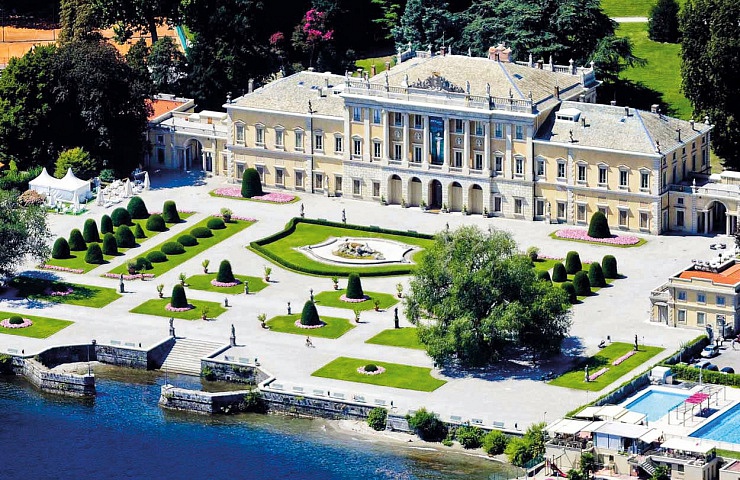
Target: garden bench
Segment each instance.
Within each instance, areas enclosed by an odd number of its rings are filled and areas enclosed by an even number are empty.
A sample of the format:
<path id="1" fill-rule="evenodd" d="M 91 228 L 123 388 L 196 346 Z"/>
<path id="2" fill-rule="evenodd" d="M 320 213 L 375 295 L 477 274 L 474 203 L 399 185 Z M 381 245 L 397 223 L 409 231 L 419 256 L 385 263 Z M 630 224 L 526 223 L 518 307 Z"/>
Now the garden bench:
<path id="1" fill-rule="evenodd" d="M 121 341 L 115 340 L 111 340 L 110 343 L 112 345 L 121 345 Z"/>
<path id="2" fill-rule="evenodd" d="M 375 405 L 381 406 L 385 406 L 387 402 L 385 400 L 381 399 L 375 399 L 374 402 Z"/>
<path id="3" fill-rule="evenodd" d="M 483 420 L 482 419 L 478 419 L 474 418 L 472 420 L 471 418 L 471 423 L 475 425 L 481 425 L 483 424 Z"/>
<path id="4" fill-rule="evenodd" d="M 245 359 L 247 358 L 240 357 L 238 360 L 239 363 L 243 364 L 247 364 L 249 363 L 249 359 Z"/>
<path id="5" fill-rule="evenodd" d="M 133 342 L 125 342 L 125 344 L 123 345 L 130 347 L 134 347 L 137 345 Z"/>
<path id="6" fill-rule="evenodd" d="M 322 390 L 314 389 L 313 392 L 314 395 L 319 396 L 324 396 L 326 395 L 326 391 Z"/>
<path id="7" fill-rule="evenodd" d="M 462 416 L 452 415 L 450 417 L 450 422 L 453 423 L 462 423 Z"/>
<path id="8" fill-rule="evenodd" d="M 303 387 L 300 387 L 294 386 L 293 389 L 294 392 L 297 392 L 302 393 L 304 391 Z"/>
<path id="9" fill-rule="evenodd" d="M 281 384 L 273 383 L 269 385 L 270 388 L 276 390 L 283 390 L 284 388 L 285 387 Z"/>
<path id="10" fill-rule="evenodd" d="M 367 402 L 366 401 L 364 397 L 364 396 L 355 395 L 354 397 L 353 397 L 355 401 L 363 403 Z"/>
<path id="11" fill-rule="evenodd" d="M 224 361 L 229 362 L 233 361 L 234 359 L 234 357 L 228 356 L 224 356 Z"/>
<path id="12" fill-rule="evenodd" d="M 346 396 L 342 393 L 335 392 L 330 395 L 334 398 L 341 399 L 343 400 L 345 397 Z"/>
<path id="13" fill-rule="evenodd" d="M 16 349 L 7 349 L 7 352 L 11 354 L 17 354 L 18 352 L 18 350 Z"/>
<path id="14" fill-rule="evenodd" d="M 504 428 L 504 422 L 498 421 L 494 421 L 492 424 L 494 428 L 500 429 Z"/>

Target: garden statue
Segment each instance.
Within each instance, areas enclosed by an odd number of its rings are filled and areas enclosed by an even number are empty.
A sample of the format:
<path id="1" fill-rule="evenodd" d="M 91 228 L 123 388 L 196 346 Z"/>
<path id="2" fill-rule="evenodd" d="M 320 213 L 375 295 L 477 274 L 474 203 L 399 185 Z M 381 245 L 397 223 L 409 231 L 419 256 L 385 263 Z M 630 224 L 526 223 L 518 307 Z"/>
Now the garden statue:
<path id="1" fill-rule="evenodd" d="M 174 321 L 174 317 L 170 317 L 169 322 L 169 333 L 171 337 L 175 337 Z"/>
<path id="2" fill-rule="evenodd" d="M 245 280 L 244 283 L 244 291 L 245 295 L 248 295 L 249 293 L 249 286 L 248 281 Z"/>
<path id="3" fill-rule="evenodd" d="M 634 350 L 637 351 L 638 351 L 638 336 L 639 335 L 635 334 L 634 346 Z"/>
<path id="4" fill-rule="evenodd" d="M 345 223 L 346 225 L 346 214 L 345 209 L 342 209 L 341 216 L 342 223 Z"/>
<path id="5" fill-rule="evenodd" d="M 394 317 L 395 329 L 399 329 L 400 328 L 399 323 L 398 311 L 398 307 L 395 307 L 394 310 Z"/>
<path id="6" fill-rule="evenodd" d="M 231 328 L 230 345 L 231 347 L 235 347 L 236 346 L 236 342 L 235 329 L 234 324 L 231 324 Z"/>
<path id="7" fill-rule="evenodd" d="M 291 304 L 289 300 L 287 303 L 287 314 L 290 315 L 291 315 Z"/>
<path id="8" fill-rule="evenodd" d="M 585 367 L 585 376 L 584 380 L 585 382 L 589 382 L 589 370 L 587 364 Z"/>
<path id="9" fill-rule="evenodd" d="M 224 307 L 229 307 L 228 298 L 229 297 L 225 297 L 224 300 Z"/>
<path id="10" fill-rule="evenodd" d="M 313 302 L 314 302 L 314 297 L 313 290 L 311 287 L 310 292 L 310 301 Z"/>
<path id="11" fill-rule="evenodd" d="M 300 215 L 303 219 L 304 215 L 304 206 L 302 202 L 300 205 Z"/>
<path id="12" fill-rule="evenodd" d="M 124 277 L 123 273 L 121 273 L 119 279 L 120 283 L 119 285 L 120 289 L 120 293 L 124 293 L 125 291 L 124 281 Z"/>

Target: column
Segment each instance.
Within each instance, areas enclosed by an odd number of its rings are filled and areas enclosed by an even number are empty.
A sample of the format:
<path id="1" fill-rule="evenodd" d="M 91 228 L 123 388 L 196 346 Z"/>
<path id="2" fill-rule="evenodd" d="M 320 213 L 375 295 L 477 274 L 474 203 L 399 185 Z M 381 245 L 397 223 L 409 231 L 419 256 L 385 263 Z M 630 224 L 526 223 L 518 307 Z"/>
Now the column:
<path id="1" fill-rule="evenodd" d="M 346 162 L 350 160 L 353 146 L 351 136 L 351 120 L 350 107 L 345 107 L 344 116 L 344 140 L 343 138 L 344 146 L 343 158 Z"/>
<path id="2" fill-rule="evenodd" d="M 490 176 L 491 172 L 490 143 L 490 120 L 487 120 L 484 125 L 484 155 L 483 174 L 486 176 Z"/>
<path id="3" fill-rule="evenodd" d="M 450 164 L 450 144 L 449 146 L 450 138 L 450 128 L 449 124 L 450 120 L 447 116 L 444 119 L 444 134 L 443 141 L 444 145 L 443 164 L 443 170 L 448 172 Z"/>
<path id="4" fill-rule="evenodd" d="M 423 144 L 422 167 L 424 170 L 428 170 L 429 166 L 430 149 L 429 142 L 430 135 L 429 124 L 429 116 L 424 114 L 423 119 Z"/>
<path id="5" fill-rule="evenodd" d="M 363 108 L 364 131 L 363 150 L 363 160 L 366 161 L 372 162 L 372 142 L 370 126 L 370 117 L 372 114 L 372 109 L 368 108 Z"/>
<path id="6" fill-rule="evenodd" d="M 703 213 L 704 217 L 704 228 L 702 233 L 706 234 L 709 230 L 709 220 L 708 211 L 704 211 Z"/>
<path id="7" fill-rule="evenodd" d="M 731 233 L 731 217 L 728 215 L 726 215 L 726 235 L 730 235 Z"/>
<path id="8" fill-rule="evenodd" d="M 390 158 L 390 148 L 389 141 L 390 137 L 389 128 L 389 112 L 384 109 L 381 112 L 383 132 L 383 157 L 382 164 L 387 165 Z"/>
<path id="9" fill-rule="evenodd" d="M 410 118 L 408 113 L 403 113 L 403 144 L 402 167 L 408 167 L 409 151 L 409 122 Z"/>
<path id="10" fill-rule="evenodd" d="M 462 165 L 464 172 L 469 173 L 470 161 L 470 120 L 464 120 L 464 142 L 463 161 L 463 165 Z"/>
<path id="11" fill-rule="evenodd" d="M 512 124 L 504 124 L 504 134 L 506 142 L 506 149 L 504 159 L 503 172 L 504 178 L 513 178 L 511 165 L 512 161 Z"/>

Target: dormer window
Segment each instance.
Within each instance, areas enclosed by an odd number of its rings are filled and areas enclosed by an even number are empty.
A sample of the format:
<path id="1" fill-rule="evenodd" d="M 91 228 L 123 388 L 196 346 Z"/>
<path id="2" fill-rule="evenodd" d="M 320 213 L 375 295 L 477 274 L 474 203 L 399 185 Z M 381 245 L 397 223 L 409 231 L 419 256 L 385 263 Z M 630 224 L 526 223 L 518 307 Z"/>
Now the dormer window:
<path id="1" fill-rule="evenodd" d="M 581 111 L 577 109 L 573 108 L 567 108 L 561 110 L 556 113 L 556 120 L 577 123 L 579 120 L 581 115 Z"/>

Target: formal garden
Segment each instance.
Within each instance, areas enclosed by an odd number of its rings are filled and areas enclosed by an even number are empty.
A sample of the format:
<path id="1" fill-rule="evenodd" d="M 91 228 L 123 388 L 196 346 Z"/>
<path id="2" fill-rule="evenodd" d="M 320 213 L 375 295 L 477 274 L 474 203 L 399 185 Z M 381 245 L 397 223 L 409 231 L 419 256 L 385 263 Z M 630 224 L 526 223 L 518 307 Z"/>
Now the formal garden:
<path id="1" fill-rule="evenodd" d="M 0 311 L 0 333 L 5 334 L 22 336 L 41 339 L 47 338 L 75 322 L 33 315 L 21 314 Z"/>
<path id="2" fill-rule="evenodd" d="M 427 392 L 432 392 L 447 382 L 431 376 L 431 368 L 419 367 L 387 362 L 382 362 L 346 357 L 339 357 L 312 373 L 312 376 L 354 382 L 397 388 Z"/>
<path id="3" fill-rule="evenodd" d="M 164 297 L 162 292 L 160 292 L 160 298 L 149 300 L 129 311 L 135 313 L 167 317 L 172 317 L 187 320 L 211 320 L 226 312 L 226 308 L 220 303 L 202 300 L 198 300 L 188 301 L 184 286 L 180 284 L 176 284 L 172 289 L 172 293 L 170 297 Z"/>
<path id="4" fill-rule="evenodd" d="M 564 228 L 551 233 L 550 237 L 557 240 L 561 240 L 587 243 L 597 245 L 605 245 L 623 248 L 638 247 L 643 245 L 648 242 L 643 238 L 638 237 L 634 235 L 622 234 L 612 234 L 610 230 L 606 216 L 600 211 L 595 211 L 590 220 L 588 231 L 580 228 Z"/>
<path id="5" fill-rule="evenodd" d="M 116 289 L 57 281 L 48 279 L 26 276 L 17 276 L 10 281 L 10 287 L 17 289 L 18 297 L 41 301 L 90 307 L 95 308 L 102 308 L 121 297 Z"/>
<path id="6" fill-rule="evenodd" d="M 565 259 L 540 258 L 537 249 L 533 247 L 528 252 L 540 279 L 548 280 L 566 290 L 571 303 L 578 303 L 590 296 L 597 295 L 598 290 L 609 286 L 615 280 L 623 278 L 618 272 L 616 258 L 611 255 L 605 255 L 601 262 L 582 262 L 577 251 L 569 251 Z"/>
<path id="7" fill-rule="evenodd" d="M 354 327 L 349 320 L 342 318 L 324 316 L 320 316 L 313 301 L 306 301 L 300 314 L 289 314 L 274 317 L 265 322 L 265 317 L 261 315 L 257 318 L 263 323 L 263 327 L 278 332 L 334 339 L 339 338 Z"/>
<path id="8" fill-rule="evenodd" d="M 425 350 L 425 346 L 419 341 L 417 328 L 412 327 L 405 327 L 384 330 L 367 340 L 365 343 L 372 344 L 414 349 Z"/>
<path id="9" fill-rule="evenodd" d="M 231 263 L 227 260 L 221 261 L 217 272 L 209 272 L 208 268 L 210 261 L 206 259 L 202 261 L 203 274 L 194 275 L 184 279 L 184 285 L 191 289 L 217 292 L 228 294 L 256 293 L 267 287 L 268 283 L 261 278 L 252 276 L 240 275 L 235 275 L 232 271 Z M 184 273 L 180 275 L 181 279 L 186 275 Z"/>
<path id="10" fill-rule="evenodd" d="M 298 196 L 284 192 L 263 192 L 260 175 L 255 168 L 246 168 L 243 174 L 241 187 L 232 186 L 224 187 L 220 187 L 208 193 L 212 196 L 217 197 L 266 203 L 277 204 L 288 204 L 297 202 L 300 198 Z"/>
<path id="11" fill-rule="evenodd" d="M 354 311 L 364 311 L 373 309 L 377 311 L 385 310 L 393 306 L 398 303 L 398 299 L 392 295 L 384 293 L 364 291 L 361 284 L 360 274 L 352 273 L 348 276 L 346 289 L 340 289 L 338 283 L 338 278 L 334 277 L 331 279 L 334 283 L 334 290 L 321 292 L 315 296 L 315 302 L 321 306 L 350 309 Z"/>

